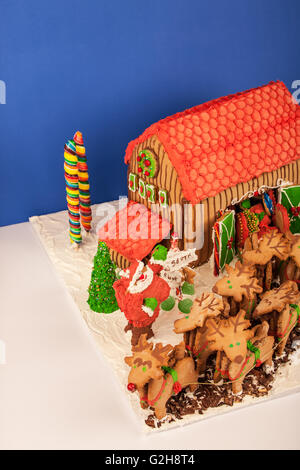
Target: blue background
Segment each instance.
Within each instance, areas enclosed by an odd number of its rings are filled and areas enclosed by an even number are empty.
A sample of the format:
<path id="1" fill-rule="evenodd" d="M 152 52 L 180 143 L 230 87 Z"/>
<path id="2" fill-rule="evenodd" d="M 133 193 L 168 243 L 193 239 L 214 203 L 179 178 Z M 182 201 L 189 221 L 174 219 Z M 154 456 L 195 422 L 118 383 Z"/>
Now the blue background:
<path id="1" fill-rule="evenodd" d="M 66 209 L 63 167 L 63 147 L 66 139 L 71 138 L 76 130 L 83 131 L 87 152 L 91 184 L 91 195 L 93 203 L 115 199 L 121 194 L 126 194 L 126 168 L 123 162 L 124 152 L 128 141 L 138 136 L 147 126 L 161 118 L 213 98 L 264 84 L 271 80 L 282 79 L 291 90 L 292 81 L 300 78 L 299 30 L 300 4 L 299 0 L 203 0 L 5 0 L 0 0 L 0 79 L 7 83 L 7 105 L 0 105 L 1 210 L 0 226 L 27 220 L 29 216 Z"/>

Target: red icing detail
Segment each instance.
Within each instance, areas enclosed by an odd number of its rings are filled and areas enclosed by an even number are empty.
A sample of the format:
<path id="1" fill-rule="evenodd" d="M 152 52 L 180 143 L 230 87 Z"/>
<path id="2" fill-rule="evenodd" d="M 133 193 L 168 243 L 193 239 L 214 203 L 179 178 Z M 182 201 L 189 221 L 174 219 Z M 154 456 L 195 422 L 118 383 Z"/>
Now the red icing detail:
<path id="1" fill-rule="evenodd" d="M 130 382 L 127 386 L 128 391 L 133 392 L 137 389 L 136 388 L 135 384 L 131 383 Z"/>
<path id="2" fill-rule="evenodd" d="M 163 204 L 165 200 L 164 196 L 163 195 L 162 197 L 161 195 L 160 200 Z"/>
<path id="3" fill-rule="evenodd" d="M 239 183 L 246 182 L 264 173 L 273 171 L 299 158 L 299 146 L 297 142 L 300 132 L 300 107 L 296 104 L 288 90 L 282 82 L 276 81 L 264 86 L 211 101 L 168 117 L 151 125 L 142 135 L 128 144 L 125 156 L 125 163 L 129 163 L 134 147 L 155 135 L 162 144 L 176 171 L 181 184 L 184 197 L 192 203 L 196 203 Z"/>
<path id="4" fill-rule="evenodd" d="M 131 261 L 141 260 L 150 253 L 154 246 L 167 236 L 172 226 L 170 222 L 153 213 L 143 205 L 130 200 L 125 208 L 116 213 L 112 219 L 108 222 L 99 230 L 98 235 L 99 239 L 106 242 L 108 247 L 117 251 Z M 133 220 L 133 226 L 137 226 L 137 233 L 131 233 Z"/>
<path id="5" fill-rule="evenodd" d="M 151 192 L 149 189 L 147 192 L 147 197 L 149 198 L 151 196 Z"/>
<path id="6" fill-rule="evenodd" d="M 130 181 L 129 185 L 130 183 L 130 187 L 133 187 L 133 181 Z"/>
<path id="7" fill-rule="evenodd" d="M 256 367 L 259 367 L 262 363 L 262 361 L 258 359 L 257 359 L 256 363 Z"/>

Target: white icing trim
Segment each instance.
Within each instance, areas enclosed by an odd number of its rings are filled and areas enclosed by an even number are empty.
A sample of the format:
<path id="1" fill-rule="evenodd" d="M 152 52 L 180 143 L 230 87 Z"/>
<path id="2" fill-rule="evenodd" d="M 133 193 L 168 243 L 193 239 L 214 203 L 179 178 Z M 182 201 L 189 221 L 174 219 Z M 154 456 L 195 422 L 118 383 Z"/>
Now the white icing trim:
<path id="1" fill-rule="evenodd" d="M 154 273 L 153 272 L 149 267 L 146 268 L 146 272 L 144 273 L 145 279 L 139 282 L 138 281 L 139 278 L 142 274 L 142 272 L 144 268 L 144 264 L 142 261 L 138 261 L 139 264 L 128 287 L 128 291 L 133 294 L 142 292 L 152 284 L 153 280 Z M 138 282 L 138 285 L 135 284 Z"/>
<path id="2" fill-rule="evenodd" d="M 238 200 L 239 199 L 234 199 L 231 201 L 231 205 L 235 205 L 239 203 L 244 199 L 253 197 L 256 192 L 260 195 L 269 190 L 270 189 L 276 189 L 291 185 L 294 183 L 292 183 L 284 180 L 280 178 L 277 181 L 277 185 L 275 186 L 271 186 L 263 185 L 259 188 L 252 191 L 249 191 L 245 194 Z"/>
<path id="3" fill-rule="evenodd" d="M 152 317 L 154 313 L 154 312 L 150 307 L 143 305 L 142 304 L 142 309 L 146 314 L 147 312 L 148 316 Z"/>

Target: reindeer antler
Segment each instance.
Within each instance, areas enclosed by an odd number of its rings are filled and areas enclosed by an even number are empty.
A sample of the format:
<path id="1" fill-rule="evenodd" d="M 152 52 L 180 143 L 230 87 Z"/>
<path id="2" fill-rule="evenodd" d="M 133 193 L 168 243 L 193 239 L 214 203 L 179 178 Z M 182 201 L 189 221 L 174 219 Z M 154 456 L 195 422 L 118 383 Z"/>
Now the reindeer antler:
<path id="1" fill-rule="evenodd" d="M 225 267 L 228 275 L 218 281 L 213 288 L 213 292 L 223 296 L 233 297 L 236 302 L 241 302 L 243 294 L 247 299 L 253 298 L 256 293 L 261 293 L 263 289 L 259 284 L 259 280 L 254 277 L 255 273 L 255 266 L 251 264 L 246 262 L 243 264 L 239 261 L 235 264 L 235 268 L 228 266 Z"/>
<path id="2" fill-rule="evenodd" d="M 173 347 L 170 345 L 163 346 L 162 343 L 157 343 L 154 350 L 152 351 L 152 355 L 156 360 L 162 364 L 160 365 L 167 365 L 169 359 L 168 354 L 169 356 L 169 352 L 173 350 Z"/>
<path id="3" fill-rule="evenodd" d="M 247 320 L 245 320 L 245 317 L 246 313 L 244 310 L 240 310 L 238 314 L 234 317 L 230 317 L 229 320 L 229 322 L 233 325 L 234 331 L 234 333 L 236 333 L 240 331 L 242 331 L 250 326 L 250 322 Z M 242 325 L 242 329 L 241 327 Z"/>
<path id="4" fill-rule="evenodd" d="M 177 333 L 181 333 L 193 330 L 198 327 L 202 327 L 208 317 L 215 317 L 219 315 L 224 311 L 224 304 L 222 299 L 218 297 L 211 293 L 202 293 L 200 297 L 197 297 L 194 301 L 190 314 L 181 319 L 175 321 L 174 326 L 175 327 L 174 331 Z"/>
<path id="5" fill-rule="evenodd" d="M 146 337 L 147 339 L 147 334 L 142 334 L 139 338 L 138 343 L 137 345 L 132 347 L 132 351 L 135 352 L 139 352 L 147 350 L 151 351 L 153 349 L 153 345 L 152 343 L 148 343 Z"/>
<path id="6" fill-rule="evenodd" d="M 256 249 L 248 251 L 244 251 L 243 256 L 243 260 L 253 264 L 265 265 L 275 256 L 281 260 L 285 260 L 289 255 L 290 248 L 290 244 L 287 238 L 276 229 L 266 231 L 260 240 Z"/>
<path id="7" fill-rule="evenodd" d="M 297 283 L 293 281 L 285 281 L 281 286 L 272 290 L 266 292 L 261 296 L 261 300 L 256 308 L 253 313 L 255 317 L 269 313 L 274 310 L 280 312 L 284 309 L 287 304 L 297 304 L 300 300 L 300 293 L 297 286 Z"/>

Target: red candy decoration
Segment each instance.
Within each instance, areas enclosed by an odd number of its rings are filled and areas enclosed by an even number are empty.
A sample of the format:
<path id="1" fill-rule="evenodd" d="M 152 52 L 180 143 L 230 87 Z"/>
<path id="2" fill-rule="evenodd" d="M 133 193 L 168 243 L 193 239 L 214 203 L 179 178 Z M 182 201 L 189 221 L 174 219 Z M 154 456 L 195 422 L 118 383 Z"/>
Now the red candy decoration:
<path id="1" fill-rule="evenodd" d="M 147 167 L 151 165 L 151 163 L 148 159 L 146 160 L 145 160 L 144 164 L 145 162 L 145 166 L 147 166 Z"/>
<path id="2" fill-rule="evenodd" d="M 160 199 L 163 204 L 165 199 L 164 197 L 165 196 L 161 196 Z"/>
<path id="3" fill-rule="evenodd" d="M 146 170 L 144 174 L 146 175 L 144 176 L 149 176 L 150 175 L 149 171 Z"/>
<path id="4" fill-rule="evenodd" d="M 176 381 L 173 386 L 173 390 L 175 394 L 178 394 L 182 389 L 182 388 L 181 384 L 177 381 Z"/>
<path id="5" fill-rule="evenodd" d="M 139 156 L 137 156 L 137 161 L 140 162 L 141 161 L 141 157 Z"/>
<path id="6" fill-rule="evenodd" d="M 136 388 L 135 384 L 131 383 L 130 382 L 127 386 L 128 391 L 133 392 L 137 389 Z"/>
<path id="7" fill-rule="evenodd" d="M 133 187 L 133 181 L 130 181 L 130 187 Z"/>
<path id="8" fill-rule="evenodd" d="M 139 174 L 140 173 L 142 172 L 142 168 L 140 166 L 138 169 Z"/>
<path id="9" fill-rule="evenodd" d="M 256 367 L 259 367 L 262 363 L 262 361 L 258 359 L 257 359 L 256 363 Z"/>

